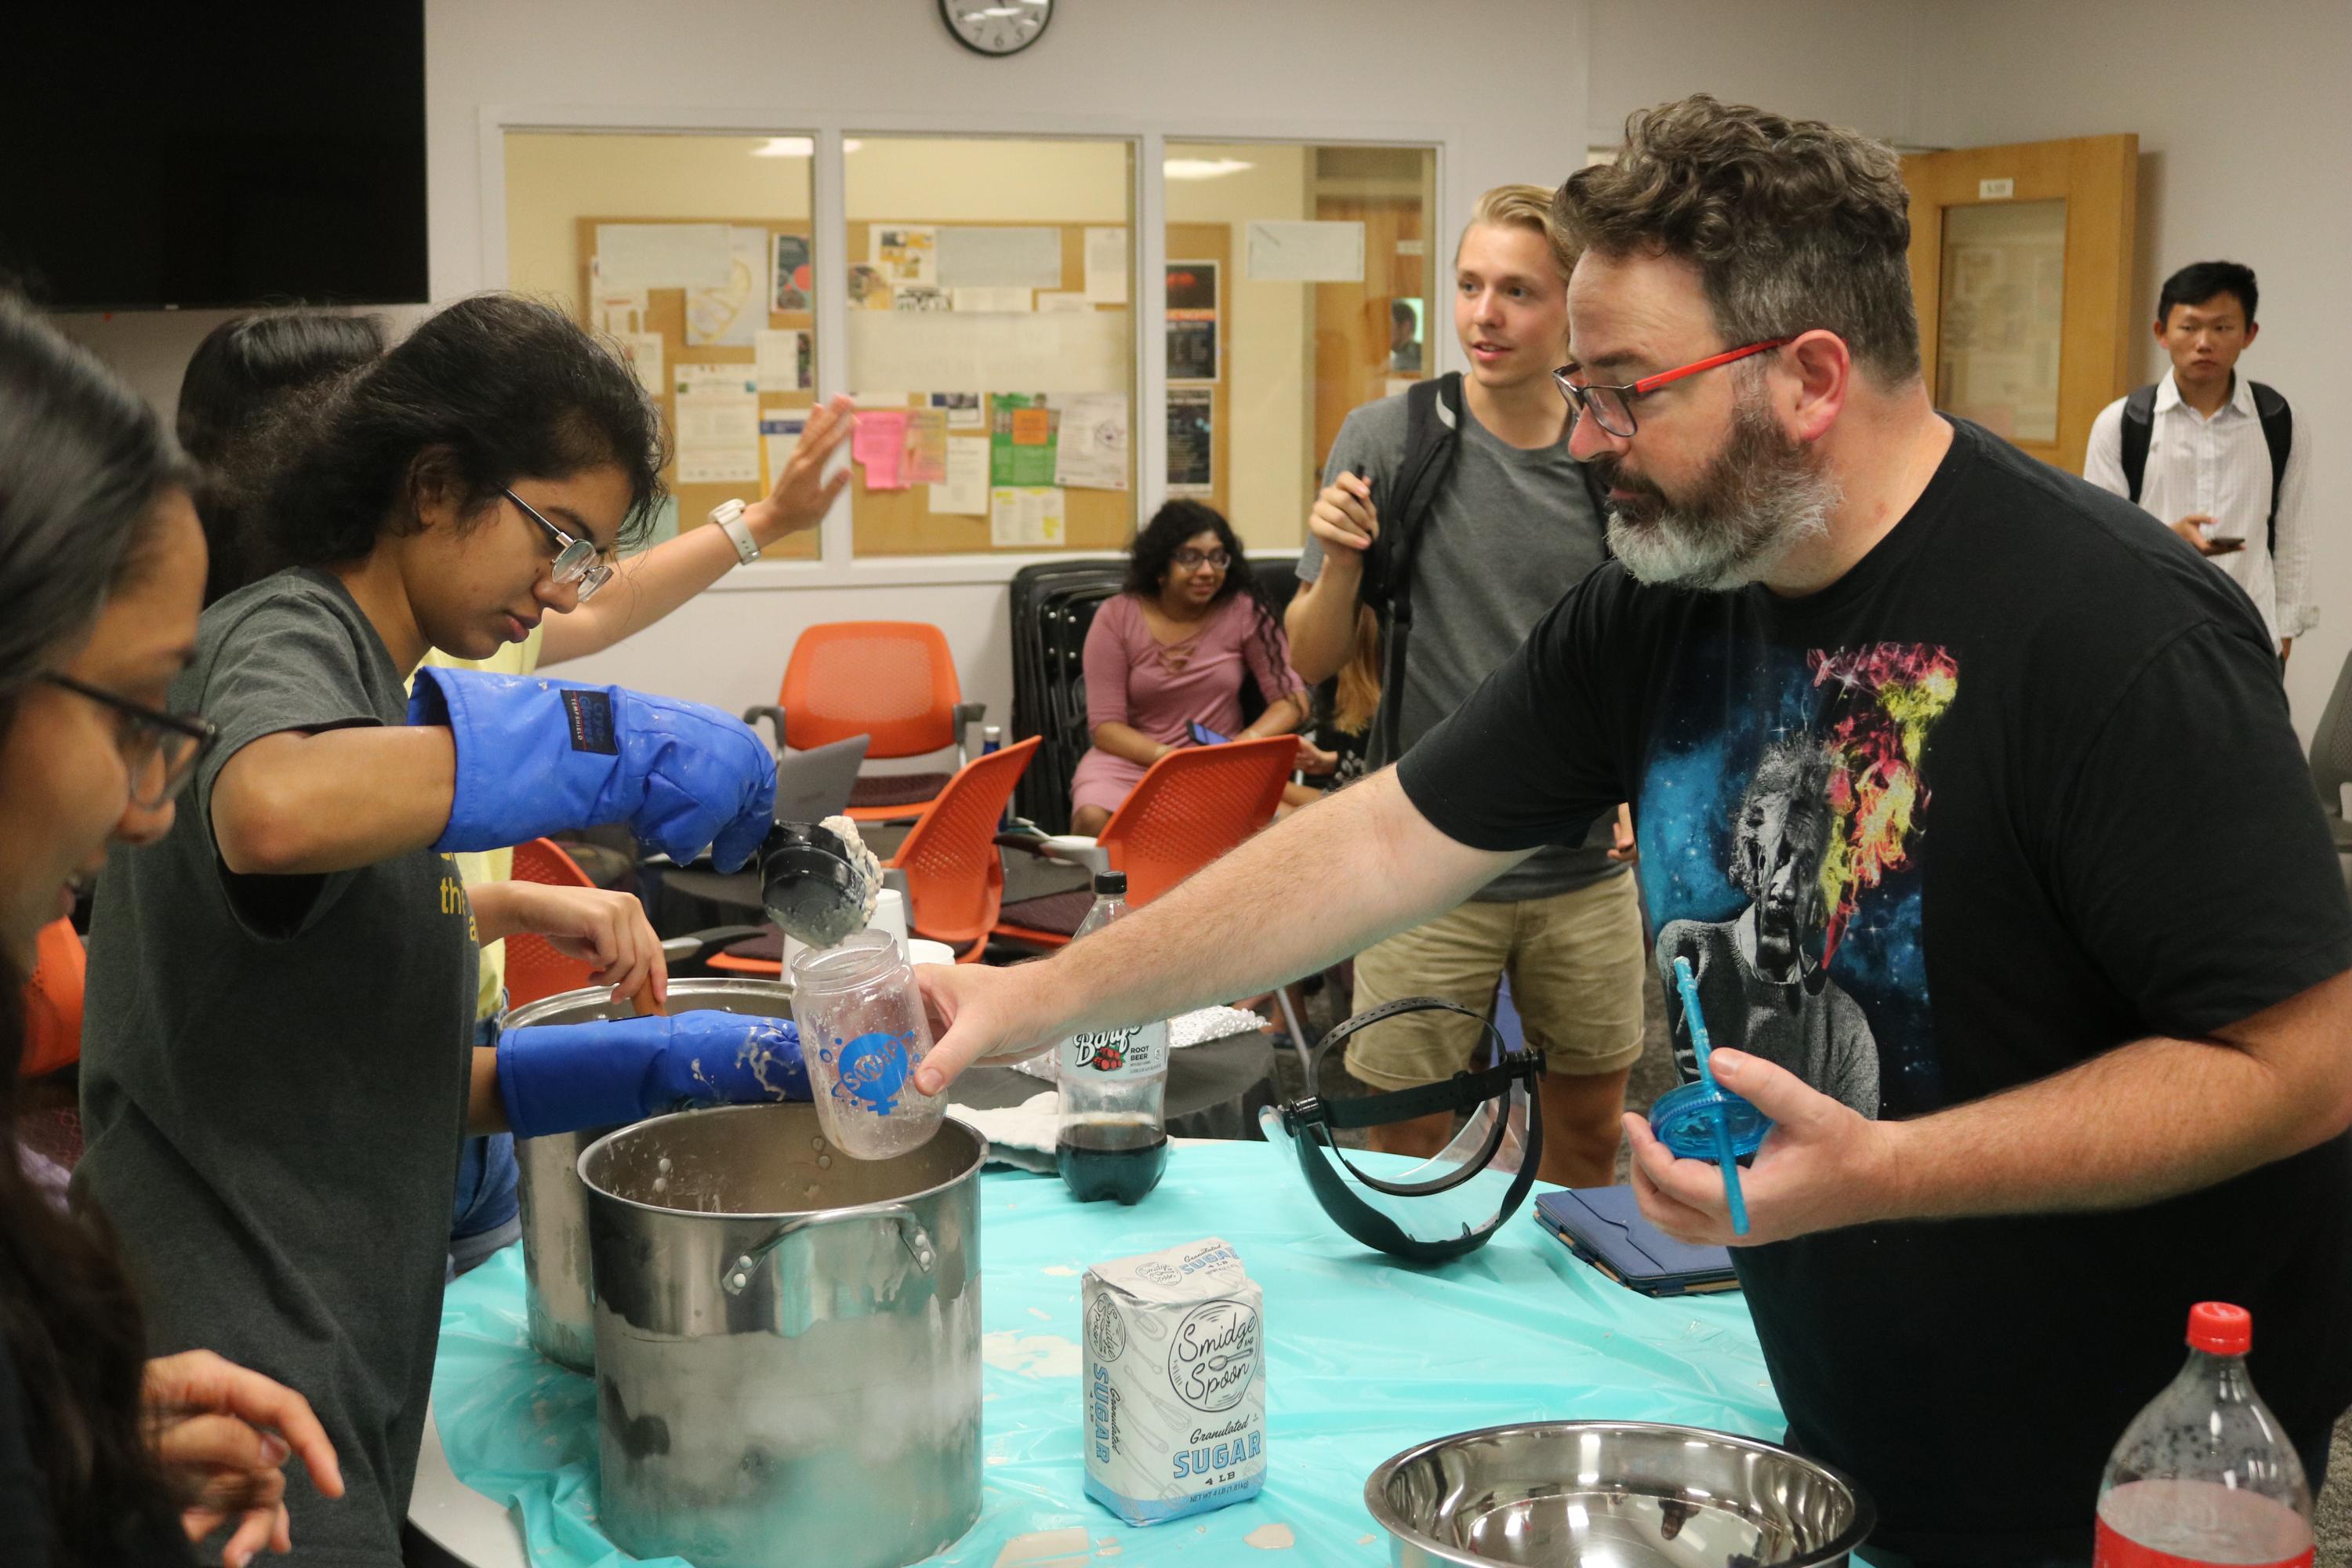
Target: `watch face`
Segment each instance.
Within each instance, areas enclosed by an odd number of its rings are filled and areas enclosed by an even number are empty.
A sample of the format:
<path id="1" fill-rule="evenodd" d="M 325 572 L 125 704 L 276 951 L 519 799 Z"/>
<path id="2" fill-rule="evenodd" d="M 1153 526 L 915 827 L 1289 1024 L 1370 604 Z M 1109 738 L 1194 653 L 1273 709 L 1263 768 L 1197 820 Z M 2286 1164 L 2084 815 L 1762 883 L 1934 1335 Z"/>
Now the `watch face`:
<path id="1" fill-rule="evenodd" d="M 985 55 L 1001 58 L 1019 52 L 1039 38 L 1049 22 L 1055 0 L 940 0 L 941 15 L 954 37 L 968 47 Z"/>

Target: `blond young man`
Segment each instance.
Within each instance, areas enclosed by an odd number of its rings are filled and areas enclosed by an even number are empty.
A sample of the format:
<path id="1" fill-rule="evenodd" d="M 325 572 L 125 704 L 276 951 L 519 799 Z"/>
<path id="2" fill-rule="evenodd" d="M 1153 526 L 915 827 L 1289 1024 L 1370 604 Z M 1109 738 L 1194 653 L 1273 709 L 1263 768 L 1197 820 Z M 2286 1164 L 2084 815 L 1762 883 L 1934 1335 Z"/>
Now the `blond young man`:
<path id="1" fill-rule="evenodd" d="M 1402 705 L 1374 722 L 1369 766 L 1392 763 L 1517 648 L 1544 613 L 1605 558 L 1602 524 L 1568 447 L 1569 413 L 1550 377 L 1566 354 L 1568 258 L 1550 224 L 1551 191 L 1514 184 L 1482 195 L 1456 247 L 1453 320 L 1470 373 L 1460 377 L 1454 453 L 1437 487 L 1409 517 L 1402 488 L 1411 423 L 1406 395 L 1355 409 L 1334 441 L 1297 570 L 1303 584 L 1286 616 L 1294 667 L 1310 682 L 1331 677 L 1352 657 L 1359 605 L 1384 597 L 1367 591 L 1367 565 L 1385 523 L 1411 531 L 1412 634 L 1400 683 L 1392 658 L 1382 703 Z M 1547 847 L 1445 914 L 1376 944 L 1356 958 L 1356 1005 L 1365 1009 L 1405 995 L 1435 994 L 1484 1013 L 1506 974 L 1529 1044 L 1548 1057 L 1542 1177 L 1575 1186 L 1612 1182 L 1627 1072 L 1641 1052 L 1643 947 L 1635 889 L 1604 822 L 1581 844 Z M 1468 1065 L 1481 1031 L 1460 1016 L 1426 1013 L 1398 1017 L 1350 1042 L 1349 1070 L 1382 1090 L 1444 1080 Z M 1376 1142 L 1391 1152 L 1426 1155 L 1444 1146 L 1453 1119 L 1444 1113 L 1379 1129 Z"/>

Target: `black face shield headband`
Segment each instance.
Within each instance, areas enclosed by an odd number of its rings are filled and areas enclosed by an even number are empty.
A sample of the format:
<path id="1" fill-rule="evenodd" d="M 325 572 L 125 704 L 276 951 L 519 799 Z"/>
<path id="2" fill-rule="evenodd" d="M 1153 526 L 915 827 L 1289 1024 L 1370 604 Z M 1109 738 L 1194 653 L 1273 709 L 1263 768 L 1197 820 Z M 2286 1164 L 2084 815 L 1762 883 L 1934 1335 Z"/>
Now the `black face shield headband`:
<path id="1" fill-rule="evenodd" d="M 1259 1113 L 1268 1142 L 1293 1148 L 1308 1189 L 1342 1231 L 1367 1246 L 1416 1264 L 1443 1262 L 1479 1248 L 1527 1198 L 1542 1155 L 1538 1083 L 1544 1068 L 1540 1054 L 1509 1051 L 1489 1020 L 1456 1004 L 1426 996 L 1402 998 L 1348 1019 L 1324 1037 L 1308 1063 L 1307 1098 Z M 1447 1011 L 1478 1021 L 1486 1034 L 1473 1068 L 1443 1082 L 1360 1098 L 1328 1100 L 1314 1092 L 1324 1056 L 1353 1035 L 1384 1020 L 1418 1011 Z M 1393 1178 L 1376 1175 L 1350 1162 L 1334 1134 L 1440 1113 L 1466 1114 L 1466 1122 L 1443 1152 Z M 1473 1180 L 1514 1153 L 1519 1163 L 1498 1202 L 1496 1183 Z"/>

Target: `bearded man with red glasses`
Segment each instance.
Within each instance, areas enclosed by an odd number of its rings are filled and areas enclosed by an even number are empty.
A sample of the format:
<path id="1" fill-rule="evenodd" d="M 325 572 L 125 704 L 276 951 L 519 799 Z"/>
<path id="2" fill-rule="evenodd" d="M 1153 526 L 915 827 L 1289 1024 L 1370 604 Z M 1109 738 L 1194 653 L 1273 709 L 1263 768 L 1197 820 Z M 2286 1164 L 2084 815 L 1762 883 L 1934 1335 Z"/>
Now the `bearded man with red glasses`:
<path id="1" fill-rule="evenodd" d="M 2209 1298 L 2244 1305 L 2261 1324 L 2252 1369 L 2316 1487 L 2334 1419 L 2352 1400 L 2352 911 L 2291 721 L 2270 636 L 2247 596 L 2134 507 L 1934 409 L 1919 367 L 1906 195 L 1893 152 L 1853 133 L 1698 97 L 1634 115 L 1618 158 L 1570 177 L 1554 213 L 1579 258 L 1568 291 L 1572 453 L 1606 477 L 1612 562 L 1580 583 L 1470 700 L 1391 769 L 1265 834 L 1132 918 L 1039 966 L 919 971 L 945 1033 L 919 1076 L 1045 1047 L 1076 1020 L 1106 1027 L 1262 988 L 1419 920 L 1631 798 L 1658 965 L 1692 962 L 1719 1080 L 1777 1123 L 1743 1182 L 1750 1230 L 1735 1237 L 1718 1168 L 1675 1157 L 1628 1117 L 1643 1212 L 1678 1237 L 1730 1244 L 1793 1445 L 1854 1475 L 1878 1503 L 1873 1564 L 2088 1563 L 2103 1461 L 2134 1415 L 2179 1369 L 2183 1310 Z"/>

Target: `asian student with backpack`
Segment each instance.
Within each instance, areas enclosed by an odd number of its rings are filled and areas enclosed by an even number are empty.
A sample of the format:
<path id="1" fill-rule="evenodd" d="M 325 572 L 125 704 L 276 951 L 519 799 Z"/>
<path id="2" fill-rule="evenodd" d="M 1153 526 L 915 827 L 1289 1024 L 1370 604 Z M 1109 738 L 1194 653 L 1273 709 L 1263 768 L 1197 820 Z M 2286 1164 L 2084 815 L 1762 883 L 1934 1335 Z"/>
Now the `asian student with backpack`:
<path id="1" fill-rule="evenodd" d="M 1606 557 L 1601 505 L 1568 448 L 1569 412 L 1550 376 L 1566 357 L 1566 257 L 1551 227 L 1549 190 L 1507 184 L 1483 195 L 1456 250 L 1454 321 L 1470 374 L 1448 374 L 1351 412 L 1334 443 L 1297 571 L 1303 583 L 1286 616 L 1294 668 L 1310 683 L 1332 677 L 1354 656 L 1360 605 L 1379 616 L 1381 689 L 1366 761 L 1373 768 L 1394 763 L 1517 648 L 1544 613 Z M 1544 849 L 1445 915 L 1379 942 L 1356 957 L 1356 1007 L 1430 994 L 1486 1014 L 1505 974 L 1529 1046 L 1547 1054 L 1543 1179 L 1588 1187 L 1612 1183 L 1626 1075 L 1641 1052 L 1644 950 L 1623 814 L 1581 843 Z M 1396 1020 L 1349 1043 L 1349 1071 L 1381 1090 L 1442 1081 L 1466 1067 L 1479 1031 L 1474 1019 L 1430 1012 Z M 1376 1130 L 1377 1146 L 1401 1153 L 1435 1154 L 1452 1133 L 1443 1114 Z"/>
<path id="2" fill-rule="evenodd" d="M 2084 473 L 2087 480 L 2143 507 L 2245 588 L 2263 617 L 2284 663 L 2294 638 L 2316 624 L 2320 608 L 2310 600 L 2305 507 L 2307 441 L 2298 446 L 2291 407 L 2274 389 L 2237 375 L 2235 363 L 2258 336 L 2256 274 L 2238 262 L 2191 263 L 2168 278 L 2160 293 L 2153 333 L 2173 363 L 2170 374 L 2105 407 L 2093 424 Z"/>

